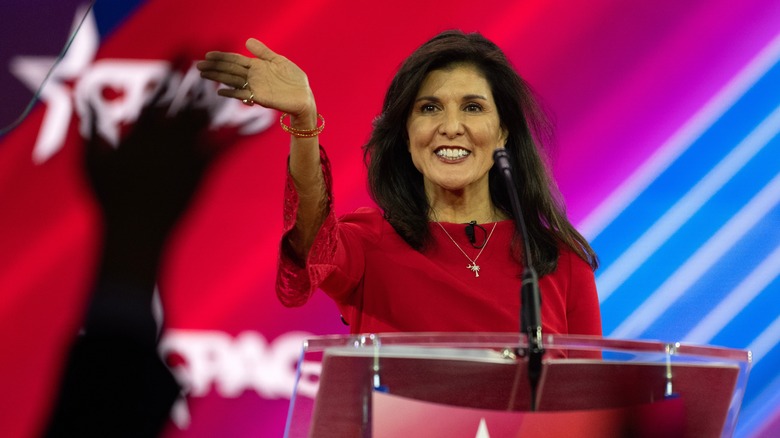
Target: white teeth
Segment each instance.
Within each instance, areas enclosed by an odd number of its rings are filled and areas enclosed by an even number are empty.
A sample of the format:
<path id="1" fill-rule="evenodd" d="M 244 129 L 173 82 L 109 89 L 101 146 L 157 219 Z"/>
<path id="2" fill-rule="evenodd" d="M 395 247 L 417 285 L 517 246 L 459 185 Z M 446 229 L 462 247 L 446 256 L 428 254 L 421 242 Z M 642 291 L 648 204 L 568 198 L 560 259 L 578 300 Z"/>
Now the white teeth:
<path id="1" fill-rule="evenodd" d="M 464 149 L 456 148 L 442 148 L 435 151 L 436 155 L 442 158 L 453 160 L 459 159 L 470 155 L 470 151 Z"/>

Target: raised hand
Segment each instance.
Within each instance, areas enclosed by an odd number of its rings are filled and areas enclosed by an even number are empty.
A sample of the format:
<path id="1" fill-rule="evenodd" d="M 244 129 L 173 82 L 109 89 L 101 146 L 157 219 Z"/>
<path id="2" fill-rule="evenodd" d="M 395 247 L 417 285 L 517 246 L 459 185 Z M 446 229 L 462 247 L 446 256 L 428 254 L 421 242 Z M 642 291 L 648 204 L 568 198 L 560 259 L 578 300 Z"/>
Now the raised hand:
<path id="1" fill-rule="evenodd" d="M 218 93 L 223 96 L 239 99 L 248 104 L 254 103 L 296 116 L 307 117 L 316 116 L 316 107 L 313 94 L 310 88 L 306 74 L 296 65 L 285 57 L 274 52 L 261 42 L 255 39 L 249 39 L 245 45 L 255 58 L 244 56 L 239 54 L 214 51 L 206 54 L 205 60 L 198 63 L 197 67 L 201 72 L 201 77 L 222 83 L 229 88 L 219 89 Z"/>
<path id="2" fill-rule="evenodd" d="M 299 199 L 295 227 L 285 239 L 298 260 L 304 260 L 325 217 L 327 196 L 320 160 L 318 120 L 324 124 L 324 119 L 318 115 L 315 100 L 306 75 L 299 67 L 285 57 L 275 53 L 257 39 L 249 39 L 245 45 L 254 58 L 234 53 L 216 52 L 207 53 L 205 59 L 196 65 L 203 78 L 213 80 L 227 86 L 218 90 L 219 95 L 239 99 L 248 105 L 257 104 L 289 114 L 289 127 L 301 131 L 309 132 L 316 131 L 316 135 L 299 136 L 291 132 L 290 141 L 290 153 L 287 165 Z"/>

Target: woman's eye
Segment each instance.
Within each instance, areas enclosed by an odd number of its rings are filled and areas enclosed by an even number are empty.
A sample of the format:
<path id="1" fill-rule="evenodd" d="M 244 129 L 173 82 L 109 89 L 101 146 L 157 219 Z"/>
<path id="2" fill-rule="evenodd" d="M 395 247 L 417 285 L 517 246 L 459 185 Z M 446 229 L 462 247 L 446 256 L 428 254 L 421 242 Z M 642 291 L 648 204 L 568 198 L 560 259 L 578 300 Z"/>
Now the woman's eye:
<path id="1" fill-rule="evenodd" d="M 471 112 L 477 112 L 482 110 L 482 107 L 478 104 L 474 103 L 470 103 L 465 106 L 465 110 Z"/>
<path id="2" fill-rule="evenodd" d="M 422 106 L 421 104 L 420 111 L 423 112 L 431 112 L 436 110 L 436 109 L 435 105 L 431 104 L 423 104 Z"/>

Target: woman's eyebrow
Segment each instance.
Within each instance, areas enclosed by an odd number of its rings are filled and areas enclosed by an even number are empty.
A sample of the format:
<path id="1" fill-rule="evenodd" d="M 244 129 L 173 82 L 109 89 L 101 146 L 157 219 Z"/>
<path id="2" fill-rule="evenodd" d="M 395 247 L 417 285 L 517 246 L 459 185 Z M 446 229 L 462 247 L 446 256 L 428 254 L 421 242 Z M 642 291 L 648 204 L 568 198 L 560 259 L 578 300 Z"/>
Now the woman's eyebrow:
<path id="1" fill-rule="evenodd" d="M 488 100 L 486 96 L 478 94 L 467 94 L 462 97 L 462 100 L 473 100 L 477 99 L 484 100 Z M 416 97 L 415 102 L 424 101 L 440 101 L 440 98 L 433 96 L 421 96 L 417 98 Z"/>
<path id="2" fill-rule="evenodd" d="M 438 98 L 434 96 L 421 96 L 417 98 L 416 97 L 415 102 L 424 101 L 439 101 L 439 98 Z"/>

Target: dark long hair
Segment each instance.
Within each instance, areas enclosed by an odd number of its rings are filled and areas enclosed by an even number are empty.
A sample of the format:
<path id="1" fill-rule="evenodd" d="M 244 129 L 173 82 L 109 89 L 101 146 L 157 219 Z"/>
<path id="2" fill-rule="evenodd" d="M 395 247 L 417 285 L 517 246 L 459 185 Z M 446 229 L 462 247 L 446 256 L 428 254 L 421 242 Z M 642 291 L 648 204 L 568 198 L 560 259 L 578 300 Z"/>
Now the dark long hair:
<path id="1" fill-rule="evenodd" d="M 421 46 L 406 59 L 394 77 L 386 94 L 381 115 L 375 120 L 371 136 L 364 148 L 364 159 L 368 167 L 369 192 L 374 201 L 383 209 L 386 219 L 409 245 L 418 250 L 422 250 L 431 238 L 428 223 L 429 205 L 424 188 L 423 175 L 415 168 L 407 148 L 407 120 L 420 87 L 429 72 L 463 63 L 474 65 L 485 77 L 491 88 L 501 123 L 508 133 L 505 147 L 510 154 L 521 205 L 527 224 L 531 251 L 530 260 L 540 276 L 554 271 L 557 265 L 559 243 L 566 244 L 594 269 L 599 265 L 595 253 L 583 236 L 576 231 L 567 218 L 559 192 L 548 171 L 540 145 L 552 137 L 550 123 L 538 104 L 529 86 L 515 71 L 500 48 L 478 33 L 466 34 L 460 31 L 446 31 L 436 36 Z M 489 184 L 491 201 L 509 217 L 514 218 L 505 184 L 496 170 L 490 169 Z M 514 256 L 519 260 L 519 244 L 522 238 L 517 232 L 512 245 Z"/>

